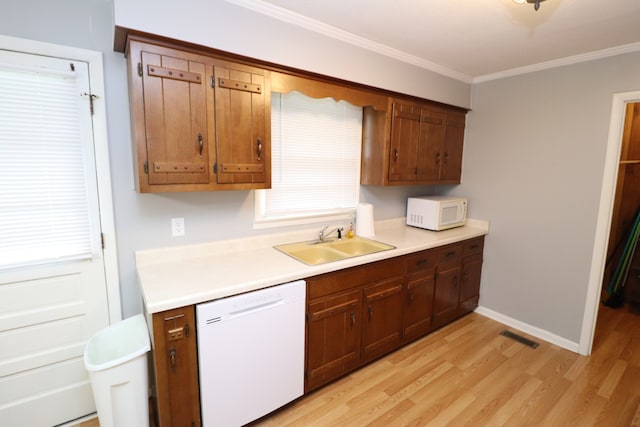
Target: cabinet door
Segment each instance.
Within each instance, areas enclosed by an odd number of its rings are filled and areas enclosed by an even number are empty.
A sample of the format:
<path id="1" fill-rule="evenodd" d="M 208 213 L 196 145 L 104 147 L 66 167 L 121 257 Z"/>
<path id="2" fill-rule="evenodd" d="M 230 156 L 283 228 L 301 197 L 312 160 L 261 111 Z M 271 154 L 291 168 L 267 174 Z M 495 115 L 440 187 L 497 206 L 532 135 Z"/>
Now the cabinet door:
<path id="1" fill-rule="evenodd" d="M 401 341 L 403 302 L 403 291 L 402 277 L 381 283 L 364 287 L 363 326 L 363 362 L 371 360 L 398 347 Z"/>
<path id="2" fill-rule="evenodd" d="M 452 320 L 456 315 L 459 295 L 460 279 L 460 268 L 456 267 L 442 272 L 438 272 L 436 277 L 433 309 L 434 325 L 439 326 Z"/>
<path id="3" fill-rule="evenodd" d="M 201 423 L 200 416 L 200 405 L 195 324 L 195 311 L 193 306 L 153 314 L 153 327 L 154 343 L 153 354 L 156 389 L 157 427 L 188 426 L 200 427 Z"/>
<path id="4" fill-rule="evenodd" d="M 443 151 L 443 144 L 445 136 L 445 130 L 446 114 L 441 111 L 423 108 L 421 112 L 420 137 L 419 147 L 417 157 L 417 180 L 435 182 L 439 180 L 441 166 L 445 160 L 445 154 Z"/>
<path id="5" fill-rule="evenodd" d="M 391 137 L 389 165 L 389 181 L 416 181 L 418 146 L 420 142 L 420 108 L 412 105 L 394 102 L 392 109 Z"/>
<path id="6" fill-rule="evenodd" d="M 307 330 L 307 347 L 306 384 L 305 391 L 307 392 L 327 383 L 354 369 L 360 361 L 360 348 L 361 326 L 360 315 L 362 307 L 361 290 L 357 290 L 339 295 L 312 301 L 308 307 Z"/>
<path id="7" fill-rule="evenodd" d="M 477 254 L 463 258 L 462 276 L 461 280 L 459 302 L 460 300 L 459 309 L 461 314 L 471 311 L 477 307 L 479 298 L 480 283 L 482 263 L 482 254 Z"/>
<path id="8" fill-rule="evenodd" d="M 409 279 L 407 283 L 403 319 L 403 338 L 404 342 L 413 340 L 426 334 L 431 327 L 432 321 L 432 317 L 434 290 L 434 275 L 432 273 L 428 275 L 416 275 Z"/>
<path id="9" fill-rule="evenodd" d="M 465 114 L 460 112 L 448 112 L 447 114 L 445 134 L 440 161 L 440 165 L 439 180 L 448 183 L 460 183 L 462 162 L 465 121 Z"/>
<path id="10" fill-rule="evenodd" d="M 148 174 L 148 184 L 192 184 L 209 182 L 208 155 L 208 135 L 207 97 L 210 90 L 207 85 L 207 74 L 211 73 L 207 58 L 194 55 L 188 55 L 176 50 L 166 49 L 164 54 L 141 51 L 141 65 L 144 105 L 144 132 L 146 136 L 147 163 L 144 167 Z M 141 181 L 145 177 L 140 170 Z M 136 123 L 136 127 L 143 125 Z"/>
<path id="11" fill-rule="evenodd" d="M 270 96 L 266 85 L 265 71 L 255 68 L 220 61 L 214 66 L 215 87 L 216 159 L 217 183 L 222 184 L 263 184 L 255 188 L 267 188 L 270 184 L 270 113 Z"/>

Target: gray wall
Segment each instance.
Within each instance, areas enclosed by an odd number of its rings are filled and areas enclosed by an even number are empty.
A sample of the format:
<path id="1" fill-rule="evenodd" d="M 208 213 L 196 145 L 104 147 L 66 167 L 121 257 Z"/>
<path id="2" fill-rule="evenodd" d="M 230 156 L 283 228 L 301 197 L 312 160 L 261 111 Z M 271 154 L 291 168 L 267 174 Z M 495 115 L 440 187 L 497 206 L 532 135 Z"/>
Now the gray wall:
<path id="1" fill-rule="evenodd" d="M 464 150 L 463 183 L 451 193 L 470 196 L 469 209 L 470 216 L 490 220 L 490 233 L 487 239 L 480 300 L 482 306 L 575 342 L 579 341 L 592 255 L 608 135 L 613 93 L 640 89 L 640 53 L 635 53 L 473 85 L 473 111 L 469 114 Z"/>
<path id="2" fill-rule="evenodd" d="M 585 302 L 612 96 L 617 91 L 637 90 L 640 86 L 640 54 L 632 54 L 474 85 L 466 135 L 462 184 L 458 187 L 363 188 L 361 199 L 375 204 L 376 220 L 405 215 L 405 196 L 449 191 L 470 197 L 470 216 L 492 221 L 483 272 L 481 305 L 577 343 Z M 1 34 L 102 51 L 104 55 L 107 113 L 123 312 L 125 318 L 141 310 L 135 275 L 134 251 L 138 249 L 201 242 L 245 236 L 257 233 L 252 230 L 253 194 L 247 191 L 153 195 L 135 193 L 124 55 L 113 52 L 113 0 L 29 0 L 18 2 L 4 2 L 0 22 Z M 460 105 L 469 105 L 469 85 L 441 78 L 429 72 L 289 26 L 263 19 L 219 0 L 212 0 L 220 10 L 229 12 L 228 19 L 222 19 L 225 35 L 208 25 L 215 37 L 203 43 L 251 56 L 260 51 L 264 59 Z M 165 32 L 168 37 L 203 36 L 190 30 L 196 23 L 174 10 L 197 10 L 175 2 L 139 0 L 117 2 L 131 5 L 130 10 L 145 31 Z M 185 217 L 187 235 L 183 238 L 170 238 L 171 217 Z M 265 25 L 258 39 L 246 36 L 248 25 Z M 121 23 L 135 24 L 131 15 Z"/>

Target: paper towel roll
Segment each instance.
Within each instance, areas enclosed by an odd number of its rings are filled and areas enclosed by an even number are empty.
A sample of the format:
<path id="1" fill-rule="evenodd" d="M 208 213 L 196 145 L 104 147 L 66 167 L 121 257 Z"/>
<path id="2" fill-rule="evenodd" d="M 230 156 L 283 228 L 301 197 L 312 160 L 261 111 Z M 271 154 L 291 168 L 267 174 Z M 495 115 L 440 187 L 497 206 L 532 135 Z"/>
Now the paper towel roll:
<path id="1" fill-rule="evenodd" d="M 361 203 L 357 205 L 356 216 L 356 235 L 367 238 L 371 238 L 375 236 L 374 226 L 373 207 L 370 203 Z"/>

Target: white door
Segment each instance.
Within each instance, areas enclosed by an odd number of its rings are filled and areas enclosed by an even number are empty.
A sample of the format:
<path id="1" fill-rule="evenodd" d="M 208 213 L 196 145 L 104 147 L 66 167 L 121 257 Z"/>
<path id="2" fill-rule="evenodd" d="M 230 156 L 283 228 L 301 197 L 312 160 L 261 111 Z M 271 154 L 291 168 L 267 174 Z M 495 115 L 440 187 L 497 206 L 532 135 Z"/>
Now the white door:
<path id="1" fill-rule="evenodd" d="M 89 66 L 84 62 L 0 50 L 0 425 L 8 427 L 54 426 L 96 411 L 90 385 L 83 363 L 83 353 L 87 340 L 96 332 L 109 324 L 109 314 L 101 238 L 100 217 L 90 103 Z"/>

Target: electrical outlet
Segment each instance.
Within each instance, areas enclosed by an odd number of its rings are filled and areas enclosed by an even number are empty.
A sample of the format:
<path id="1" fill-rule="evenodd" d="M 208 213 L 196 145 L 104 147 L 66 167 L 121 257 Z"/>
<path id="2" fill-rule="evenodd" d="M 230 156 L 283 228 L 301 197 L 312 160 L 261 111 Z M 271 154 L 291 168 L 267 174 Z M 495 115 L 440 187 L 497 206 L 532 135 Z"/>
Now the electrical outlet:
<path id="1" fill-rule="evenodd" d="M 171 220 L 172 232 L 172 236 L 175 237 L 185 236 L 185 225 L 184 218 L 172 218 Z"/>

